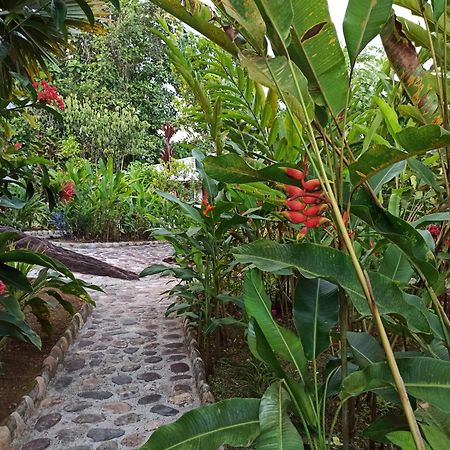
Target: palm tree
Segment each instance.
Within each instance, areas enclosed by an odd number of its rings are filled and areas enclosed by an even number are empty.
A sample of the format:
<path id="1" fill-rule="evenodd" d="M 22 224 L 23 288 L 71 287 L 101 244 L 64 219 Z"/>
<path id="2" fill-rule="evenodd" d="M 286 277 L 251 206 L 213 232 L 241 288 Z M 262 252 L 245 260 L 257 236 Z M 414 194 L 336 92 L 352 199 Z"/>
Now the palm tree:
<path id="1" fill-rule="evenodd" d="M 70 45 L 67 40 L 68 30 L 74 29 L 89 30 L 99 32 L 103 26 L 95 19 L 107 16 L 108 12 L 105 6 L 108 0 L 0 0 L 0 98 L 10 100 L 16 83 L 24 86 L 36 78 L 41 78 L 40 73 L 43 72 L 49 75 L 48 64 L 56 58 L 63 56 Z M 114 6 L 119 7 L 119 0 L 109 0 Z"/>

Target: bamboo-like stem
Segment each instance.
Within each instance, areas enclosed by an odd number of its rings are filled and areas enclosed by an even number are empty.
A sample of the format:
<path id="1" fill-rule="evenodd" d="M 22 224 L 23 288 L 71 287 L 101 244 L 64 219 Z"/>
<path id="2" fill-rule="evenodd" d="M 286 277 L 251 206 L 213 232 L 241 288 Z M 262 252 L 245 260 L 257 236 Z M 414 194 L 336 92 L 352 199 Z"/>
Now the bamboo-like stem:
<path id="1" fill-rule="evenodd" d="M 345 292 L 344 293 L 340 287 L 339 297 L 340 301 L 339 319 L 340 341 L 341 363 L 341 368 L 342 380 L 344 380 L 348 374 L 347 342 L 348 322 L 348 313 L 349 307 Z M 344 402 L 342 409 L 342 428 L 343 446 L 343 450 L 348 450 L 349 448 L 350 429 L 349 416 L 349 407 L 348 402 Z"/>

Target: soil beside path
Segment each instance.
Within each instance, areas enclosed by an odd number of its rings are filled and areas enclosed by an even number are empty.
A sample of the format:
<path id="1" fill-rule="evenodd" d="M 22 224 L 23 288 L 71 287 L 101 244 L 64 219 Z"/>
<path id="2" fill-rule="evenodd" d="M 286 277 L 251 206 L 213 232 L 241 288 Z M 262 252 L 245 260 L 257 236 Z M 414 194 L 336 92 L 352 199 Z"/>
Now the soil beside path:
<path id="1" fill-rule="evenodd" d="M 37 414 L 27 424 L 27 430 L 15 449 L 28 450 L 99 450 L 138 449 L 155 429 L 162 424 L 172 422 L 183 413 L 199 404 L 199 397 L 195 387 L 191 364 L 185 347 L 183 334 L 175 319 L 165 318 L 164 314 L 169 301 L 161 294 L 168 289 L 167 279 L 156 277 L 148 277 L 138 281 L 130 281 L 104 277 L 81 275 L 82 279 L 101 286 L 106 293 L 94 293 L 97 306 L 80 333 L 76 342 L 69 350 L 62 366 L 58 371 Z M 170 247 L 159 242 L 140 246 L 114 247 L 69 247 L 75 251 L 95 257 L 112 265 L 138 273 L 149 264 L 158 263 L 170 255 Z"/>

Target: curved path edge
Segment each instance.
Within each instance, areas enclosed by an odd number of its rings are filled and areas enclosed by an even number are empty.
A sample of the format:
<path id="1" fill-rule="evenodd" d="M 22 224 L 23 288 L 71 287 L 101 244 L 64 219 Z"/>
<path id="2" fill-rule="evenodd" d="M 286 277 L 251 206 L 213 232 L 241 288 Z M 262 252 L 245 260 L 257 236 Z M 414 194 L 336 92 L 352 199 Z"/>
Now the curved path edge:
<path id="1" fill-rule="evenodd" d="M 42 364 L 43 369 L 39 375 L 35 377 L 34 384 L 31 390 L 27 395 L 23 396 L 17 408 L 9 416 L 6 420 L 4 425 L 0 427 L 0 450 L 10 450 L 14 444 L 15 440 L 19 438 L 26 428 L 26 421 L 32 417 L 39 409 L 41 401 L 44 399 L 49 384 L 53 379 L 57 373 L 58 365 L 62 363 L 66 354 L 95 307 L 89 304 L 85 304 L 81 308 L 73 317 L 69 326 L 61 337 L 52 348 L 48 355 L 44 360 Z"/>

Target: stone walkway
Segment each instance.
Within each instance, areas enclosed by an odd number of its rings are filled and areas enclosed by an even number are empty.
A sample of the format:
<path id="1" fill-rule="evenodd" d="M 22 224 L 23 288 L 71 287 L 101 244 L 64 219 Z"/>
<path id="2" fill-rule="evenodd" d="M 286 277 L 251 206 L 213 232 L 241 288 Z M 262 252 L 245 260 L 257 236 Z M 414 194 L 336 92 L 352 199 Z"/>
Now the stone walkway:
<path id="1" fill-rule="evenodd" d="M 37 414 L 27 424 L 27 430 L 15 450 L 97 450 L 138 449 L 143 444 L 154 429 L 177 418 L 183 413 L 199 404 L 199 397 L 195 387 L 191 363 L 187 355 L 182 332 L 175 319 L 166 319 L 164 313 L 169 301 L 161 295 L 168 287 L 166 278 L 148 277 L 138 281 L 127 281 L 110 278 L 79 275 L 82 279 L 101 286 L 106 293 L 94 293 L 97 306 L 80 333 L 76 342 L 69 350 L 62 366 L 58 371 Z M 160 262 L 171 253 L 167 245 L 158 242 L 140 246 L 88 248 L 83 246 L 69 248 L 97 258 L 122 268 L 139 272 L 148 265 Z"/>

